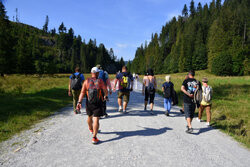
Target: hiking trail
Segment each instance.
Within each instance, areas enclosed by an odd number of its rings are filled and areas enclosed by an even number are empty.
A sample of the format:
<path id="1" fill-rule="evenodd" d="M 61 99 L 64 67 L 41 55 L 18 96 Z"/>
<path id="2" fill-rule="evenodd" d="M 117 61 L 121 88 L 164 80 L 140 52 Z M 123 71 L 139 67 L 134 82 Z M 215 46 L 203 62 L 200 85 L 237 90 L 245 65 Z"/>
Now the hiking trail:
<path id="1" fill-rule="evenodd" d="M 156 115 L 151 115 L 148 111 L 144 111 L 144 98 L 141 93 L 141 83 L 138 82 L 136 90 L 131 93 L 130 100 L 128 107 L 129 114 L 122 114 L 118 113 L 117 92 L 109 96 L 110 101 L 107 104 L 107 112 L 111 116 L 100 120 L 100 132 L 97 137 L 102 141 L 96 146 L 91 143 L 92 136 L 89 131 L 86 121 L 85 104 L 81 114 L 77 115 L 73 114 L 72 107 L 66 107 L 52 116 L 33 126 L 32 129 L 25 131 L 4 142 L 0 143 L 0 166 L 32 167 L 49 166 L 80 166 L 117 167 L 121 166 L 126 167 L 144 167 L 189 166 L 225 166 L 229 167 L 240 166 L 250 166 L 250 151 L 243 147 L 230 137 L 211 127 L 207 127 L 204 122 L 197 122 L 195 117 L 192 124 L 194 129 L 193 135 L 185 133 L 186 127 L 186 122 L 178 107 L 173 107 L 169 117 L 164 116 L 163 98 L 156 93 L 154 110 Z"/>

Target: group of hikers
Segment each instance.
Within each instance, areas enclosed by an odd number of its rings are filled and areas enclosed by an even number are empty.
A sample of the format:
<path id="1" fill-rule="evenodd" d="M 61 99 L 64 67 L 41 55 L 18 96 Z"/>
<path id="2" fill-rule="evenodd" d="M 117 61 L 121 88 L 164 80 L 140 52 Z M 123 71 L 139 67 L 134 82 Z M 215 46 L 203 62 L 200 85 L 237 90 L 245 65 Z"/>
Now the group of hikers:
<path id="1" fill-rule="evenodd" d="M 73 106 L 75 114 L 81 114 L 82 100 L 86 95 L 86 112 L 88 116 L 87 123 L 88 123 L 89 131 L 93 134 L 92 143 L 96 145 L 99 141 L 97 135 L 99 128 L 99 121 L 100 117 L 107 117 L 109 116 L 106 111 L 106 102 L 109 100 L 107 95 L 112 94 L 112 90 L 116 91 L 118 84 L 118 112 L 123 113 L 127 113 L 127 107 L 130 97 L 130 92 L 133 91 L 134 80 L 138 80 L 139 77 L 129 73 L 126 66 L 122 66 L 122 72 L 118 73 L 114 82 L 113 89 L 107 72 L 103 70 L 101 66 L 97 65 L 91 69 L 91 76 L 85 80 L 84 75 L 80 73 L 80 69 L 77 67 L 74 72 L 70 77 L 68 89 L 68 95 L 73 97 Z M 203 110 L 206 109 L 207 117 L 207 121 L 206 125 L 209 126 L 211 118 L 211 106 L 212 88 L 208 84 L 208 78 L 202 78 L 202 84 L 194 78 L 195 72 L 191 69 L 188 73 L 181 86 L 181 90 L 184 94 L 183 99 L 183 108 L 179 111 L 184 114 L 187 122 L 187 133 L 192 133 L 193 129 L 191 123 L 194 117 L 195 108 L 199 108 L 199 112 L 197 121 L 201 122 Z M 144 97 L 144 110 L 147 111 L 147 105 L 150 104 L 150 114 L 154 115 L 154 109 L 153 111 L 155 94 L 157 89 L 157 80 L 152 69 L 148 69 L 142 81 L 142 94 Z M 174 89 L 174 85 L 171 81 L 171 78 L 168 74 L 165 78 L 166 81 L 162 84 L 162 90 L 164 98 L 165 115 L 169 116 L 172 106 L 178 104 L 178 99 L 176 91 Z"/>

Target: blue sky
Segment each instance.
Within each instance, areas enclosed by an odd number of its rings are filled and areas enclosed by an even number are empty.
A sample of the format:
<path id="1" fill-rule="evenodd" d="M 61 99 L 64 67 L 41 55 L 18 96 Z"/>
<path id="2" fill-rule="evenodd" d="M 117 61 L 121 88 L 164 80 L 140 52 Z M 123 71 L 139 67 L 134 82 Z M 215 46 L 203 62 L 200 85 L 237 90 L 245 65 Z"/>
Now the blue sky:
<path id="1" fill-rule="evenodd" d="M 189 6 L 191 0 L 69 0 L 5 0 L 4 2 L 10 21 L 15 15 L 15 9 L 18 8 L 18 13 L 20 22 L 32 25 L 41 29 L 44 24 L 46 15 L 49 15 L 49 29 L 56 28 L 57 30 L 62 21 L 68 30 L 71 26 L 73 28 L 76 35 L 80 35 L 88 42 L 90 38 L 97 40 L 97 44 L 102 43 L 106 46 L 107 49 L 113 48 L 115 54 L 118 58 L 122 57 L 126 60 L 132 60 L 134 57 L 136 48 L 138 47 L 147 40 L 149 41 L 152 33 L 160 32 L 162 26 L 174 16 L 180 15 L 185 3 Z M 210 3 L 212 0 L 194 0 L 196 7 L 199 1 L 203 5 L 206 3 Z"/>

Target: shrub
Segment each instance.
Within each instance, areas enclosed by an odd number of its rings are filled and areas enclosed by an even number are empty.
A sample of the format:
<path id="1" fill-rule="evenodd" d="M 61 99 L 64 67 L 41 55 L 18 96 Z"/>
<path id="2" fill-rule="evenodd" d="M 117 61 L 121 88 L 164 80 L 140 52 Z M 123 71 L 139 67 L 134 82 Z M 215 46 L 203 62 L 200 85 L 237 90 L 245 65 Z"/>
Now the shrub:
<path id="1" fill-rule="evenodd" d="M 230 54 L 226 53 L 221 53 L 221 54 L 214 58 L 212 65 L 212 73 L 214 73 L 216 75 L 223 76 L 227 76 L 232 75 L 232 58 Z"/>

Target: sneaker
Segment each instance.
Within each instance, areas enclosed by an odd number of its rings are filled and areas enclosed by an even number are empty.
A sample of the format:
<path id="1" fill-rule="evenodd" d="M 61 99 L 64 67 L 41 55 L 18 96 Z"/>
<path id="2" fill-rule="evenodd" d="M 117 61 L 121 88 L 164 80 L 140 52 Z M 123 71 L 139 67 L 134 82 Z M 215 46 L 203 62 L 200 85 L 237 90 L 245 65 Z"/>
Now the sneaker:
<path id="1" fill-rule="evenodd" d="M 166 110 L 165 115 L 168 116 L 169 116 L 169 114 Z"/>
<path id="2" fill-rule="evenodd" d="M 180 111 L 183 115 L 184 113 L 184 112 L 181 108 Z"/>
<path id="3" fill-rule="evenodd" d="M 119 109 L 118 112 L 122 113 L 124 111 L 121 109 Z"/>
<path id="4" fill-rule="evenodd" d="M 144 109 L 145 112 L 147 110 L 145 106 Z"/>
<path id="5" fill-rule="evenodd" d="M 210 122 L 206 122 L 206 126 L 210 126 Z"/>
<path id="6" fill-rule="evenodd" d="M 193 128 L 189 128 L 189 126 L 186 131 L 186 133 L 192 133 L 193 132 Z"/>
<path id="7" fill-rule="evenodd" d="M 93 130 L 89 129 L 90 133 L 93 134 Z"/>
<path id="8" fill-rule="evenodd" d="M 125 110 L 124 111 L 123 113 L 126 114 L 129 112 Z"/>
<path id="9" fill-rule="evenodd" d="M 100 140 L 96 137 L 94 137 L 93 136 L 92 141 L 93 144 L 97 144 L 99 141 Z"/>
<path id="10" fill-rule="evenodd" d="M 106 118 L 110 116 L 107 114 L 104 115 L 105 119 Z"/>
<path id="11" fill-rule="evenodd" d="M 201 119 L 197 118 L 197 121 L 200 122 L 201 122 Z"/>
<path id="12" fill-rule="evenodd" d="M 154 115 L 154 113 L 152 109 L 150 112 L 151 115 Z"/>
<path id="13" fill-rule="evenodd" d="M 122 107 L 120 105 L 118 111 L 121 112 L 122 112 Z"/>

